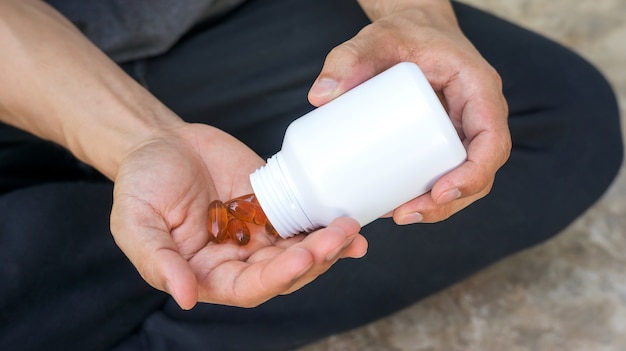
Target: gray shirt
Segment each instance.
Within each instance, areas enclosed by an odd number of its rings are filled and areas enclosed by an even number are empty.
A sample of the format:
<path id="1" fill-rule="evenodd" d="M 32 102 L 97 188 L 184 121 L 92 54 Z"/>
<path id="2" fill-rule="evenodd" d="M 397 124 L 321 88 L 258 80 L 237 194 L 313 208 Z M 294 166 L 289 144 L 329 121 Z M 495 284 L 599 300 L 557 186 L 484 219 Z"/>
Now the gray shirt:
<path id="1" fill-rule="evenodd" d="M 166 51 L 182 36 L 198 22 L 223 13 L 246 1 L 244 0 L 47 0 L 48 3 L 64 15 L 71 21 L 94 43 L 113 59 L 118 62 L 157 55 Z"/>

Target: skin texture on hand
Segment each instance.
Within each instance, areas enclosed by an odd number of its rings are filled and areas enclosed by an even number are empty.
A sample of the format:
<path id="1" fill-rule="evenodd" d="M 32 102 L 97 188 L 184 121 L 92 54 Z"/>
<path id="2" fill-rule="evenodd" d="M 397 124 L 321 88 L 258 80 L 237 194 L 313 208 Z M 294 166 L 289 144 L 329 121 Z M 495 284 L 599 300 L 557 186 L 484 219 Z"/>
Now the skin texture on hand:
<path id="1" fill-rule="evenodd" d="M 373 22 L 351 39 L 332 50 L 327 57 L 323 69 L 309 92 L 309 101 L 316 106 L 323 105 L 355 86 L 399 62 L 414 62 L 420 67 L 437 93 L 445 101 L 450 117 L 468 152 L 468 159 L 464 164 L 440 178 L 434 185 L 431 191 L 399 207 L 391 215 L 398 224 L 441 221 L 489 193 L 497 171 L 506 161 L 510 153 L 511 143 L 507 121 L 508 111 L 499 75 L 484 59 L 463 34 L 458 26 L 450 2 L 440 0 L 398 0 L 392 1 L 362 0 L 358 2 Z"/>
<path id="2" fill-rule="evenodd" d="M 253 151 L 229 135 L 207 125 L 187 124 L 130 77 L 91 43 L 66 19 L 44 2 L 36 0 L 0 0 L 0 67 L 11 67 L 3 72 L 3 81 L 0 85 L 0 120 L 63 146 L 114 181 L 114 202 L 111 215 L 111 231 L 116 242 L 149 284 L 172 295 L 182 308 L 191 308 L 199 301 L 248 307 L 257 305 L 277 295 L 294 291 L 322 274 L 340 257 L 361 257 L 367 251 L 367 241 L 358 233 L 360 228 L 354 220 L 344 218 L 317 232 L 287 240 L 275 241 L 264 235 L 255 235 L 248 245 L 241 247 L 233 243 L 216 245 L 208 243 L 208 204 L 215 199 L 225 200 L 251 192 L 248 175 L 264 163 Z"/>
<path id="3" fill-rule="evenodd" d="M 264 163 L 259 157 L 244 145 L 229 135 L 206 125 L 189 124 L 171 131 L 171 135 L 147 142 L 123 160 L 115 184 L 111 228 L 117 243 L 137 268 L 144 279 L 156 288 L 169 292 L 182 308 L 191 308 L 197 301 L 249 307 L 257 305 L 277 295 L 291 292 L 303 286 L 327 270 L 339 258 L 364 256 L 368 243 L 358 232 L 360 228 L 356 221 L 345 218 L 337 220 L 327 227 L 306 236 L 301 235 L 285 240 L 276 240 L 261 231 L 253 234 L 250 243 L 243 247 L 231 242 L 220 244 L 209 243 L 207 208 L 210 201 L 218 197 L 223 200 L 250 193 L 249 174 Z"/>
<path id="4" fill-rule="evenodd" d="M 113 63 L 64 18 L 43 2 L 32 0 L 0 0 L 0 66 L 12 68 L 3 72 L 3 82 L 0 86 L 0 120 L 64 146 L 80 159 L 96 168 L 115 182 L 111 229 L 115 241 L 149 284 L 172 295 L 182 308 L 192 308 L 198 301 L 248 307 L 257 305 L 277 295 L 289 293 L 303 286 L 329 269 L 336 260 L 345 257 L 361 257 L 367 251 L 367 241 L 360 235 L 358 223 L 348 218 L 338 219 L 325 228 L 310 234 L 277 241 L 263 235 L 253 235 L 252 241 L 243 248 L 233 243 L 216 245 L 208 243 L 207 216 L 208 203 L 215 199 L 225 200 L 250 193 L 249 174 L 264 163 L 255 153 L 231 136 L 210 126 L 185 123 Z M 488 193 L 496 171 L 508 157 L 510 141 L 506 124 L 506 108 L 498 76 L 460 32 L 448 3 L 440 0 L 364 0 L 360 2 L 374 22 L 351 40 L 339 46 L 330 53 L 309 97 L 312 104 L 321 105 L 396 63 L 408 60 L 417 63 L 447 103 L 451 118 L 468 149 L 469 161 L 437 181 L 431 192 L 397 208 L 393 215 L 397 223 L 405 223 L 417 213 L 425 221 L 441 220 Z"/>

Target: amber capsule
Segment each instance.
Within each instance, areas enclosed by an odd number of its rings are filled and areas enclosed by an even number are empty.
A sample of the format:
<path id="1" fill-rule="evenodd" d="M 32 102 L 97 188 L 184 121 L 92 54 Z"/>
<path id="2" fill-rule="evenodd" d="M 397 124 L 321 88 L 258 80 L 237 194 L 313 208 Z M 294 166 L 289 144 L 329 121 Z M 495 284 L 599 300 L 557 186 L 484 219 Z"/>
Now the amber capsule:
<path id="1" fill-rule="evenodd" d="M 231 200 L 226 203 L 226 207 L 231 215 L 241 220 L 252 223 L 254 220 L 256 209 L 255 205 L 241 198 L 237 198 L 232 200 Z"/>
<path id="2" fill-rule="evenodd" d="M 246 222 L 263 225 L 268 221 L 254 194 L 249 194 L 231 200 L 226 203 L 226 207 L 231 215 Z"/>
<path id="3" fill-rule="evenodd" d="M 220 243 L 225 241 L 228 237 L 227 224 L 228 226 L 228 212 L 226 208 L 223 203 L 219 200 L 215 200 L 210 203 L 208 211 L 208 229 L 211 236 L 211 240 Z"/>
<path id="4" fill-rule="evenodd" d="M 254 222 L 256 224 L 261 225 L 265 225 L 268 221 L 268 220 L 263 210 L 260 205 L 256 196 L 256 195 L 252 194 L 252 198 L 249 201 L 255 205 L 257 209 L 255 213 Z"/>
<path id="5" fill-rule="evenodd" d="M 256 196 L 253 192 L 249 194 L 244 195 L 231 199 L 231 201 L 236 201 L 234 200 L 241 201 L 256 203 L 258 204 L 258 199 L 257 201 Z"/>
<path id="6" fill-rule="evenodd" d="M 255 215 L 253 220 L 255 224 L 260 225 L 264 225 L 269 222 L 264 212 L 260 206 L 261 205 L 254 205 L 257 206 L 257 211 L 256 209 Z"/>
<path id="7" fill-rule="evenodd" d="M 280 237 L 280 236 L 273 226 L 268 220 L 265 224 L 265 230 L 267 234 L 273 236 Z"/>
<path id="8" fill-rule="evenodd" d="M 248 227 L 243 220 L 239 219 L 235 217 L 231 217 L 228 223 L 227 227 L 227 231 L 232 239 L 239 245 L 246 245 L 250 240 L 250 232 Z"/>

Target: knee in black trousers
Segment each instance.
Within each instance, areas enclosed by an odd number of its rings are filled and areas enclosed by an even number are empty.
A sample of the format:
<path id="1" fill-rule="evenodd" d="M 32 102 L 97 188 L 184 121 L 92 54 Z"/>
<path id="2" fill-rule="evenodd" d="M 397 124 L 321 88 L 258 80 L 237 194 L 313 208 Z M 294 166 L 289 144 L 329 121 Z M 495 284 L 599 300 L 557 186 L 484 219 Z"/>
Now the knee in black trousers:
<path id="1" fill-rule="evenodd" d="M 364 259 L 343 261 L 308 286 L 291 295 L 278 297 L 252 310 L 202 304 L 191 312 L 182 312 L 172 302 L 149 319 L 149 329 L 142 334 L 164 349 L 182 347 L 182 340 L 190 345 L 211 343 L 218 349 L 245 349 L 251 346 L 247 340 L 253 340 L 256 350 L 286 350 L 327 335 L 349 329 L 392 313 L 460 280 L 508 255 L 542 242 L 554 236 L 600 197 L 614 177 L 621 163 L 622 149 L 619 120 L 614 96 L 603 77 L 588 63 L 559 45 L 465 5 L 455 4 L 461 27 L 483 55 L 501 74 L 504 84 L 504 93 L 509 103 L 513 148 L 510 160 L 499 172 L 491 194 L 442 223 L 397 226 L 387 219 L 376 221 L 362 230 L 370 243 L 369 253 Z M 232 108 L 228 110 L 237 120 L 250 109 L 259 108 L 265 115 L 284 116 L 280 123 L 272 124 L 279 139 L 287 123 L 298 116 L 295 112 L 308 108 L 304 103 L 299 109 L 293 99 L 298 97 L 271 87 L 291 86 L 297 88 L 303 101 L 309 85 L 317 73 L 317 65 L 292 66 L 296 79 L 289 79 L 288 61 L 283 75 L 269 77 L 262 91 L 273 91 L 269 94 L 253 95 L 264 104 L 249 100 L 245 108 Z M 258 145 L 256 138 L 268 135 L 251 128 L 252 134 L 240 134 L 252 145 Z M 312 50 L 310 46 L 290 42 L 288 36 L 284 40 L 294 52 Z M 232 71 L 236 81 L 244 80 Z M 318 59 L 324 56 L 316 51 Z"/>
<path id="2" fill-rule="evenodd" d="M 0 245 L 1 258 L 16 257 L 1 250 L 19 246 L 13 240 L 37 243 L 23 247 L 38 247 L 47 257 L 35 256 L 2 262 L 1 280 L 11 282 L 16 270 L 45 265 L 46 270 L 61 274 L 70 268 L 73 275 L 87 278 L 90 272 L 99 272 L 101 279 L 74 280 L 76 285 L 63 285 L 52 274 L 22 274 L 23 285 L 0 289 L 0 303 L 13 308 L 4 310 L 4 316 L 21 318 L 1 319 L 2 323 L 21 323 L 0 329 L 0 350 L 6 340 L 28 340 L 32 350 L 40 349 L 52 341 L 62 340 L 66 349 L 107 348 L 117 341 L 119 350 L 241 350 L 287 350 L 325 336 L 367 323 L 407 306 L 462 279 L 504 257 L 554 236 L 601 196 L 620 167 L 623 149 L 615 97 L 603 77 L 589 64 L 561 46 L 466 5 L 454 4 L 462 29 L 487 60 L 501 73 L 509 107 L 513 149 L 509 162 L 498 172 L 491 194 L 442 223 L 397 226 L 388 219 L 379 220 L 362 229 L 371 246 L 364 259 L 342 261 L 310 285 L 291 295 L 280 296 L 252 310 L 203 304 L 190 311 L 181 311 L 174 302 L 147 286 L 111 242 L 107 226 L 110 184 L 82 183 L 93 180 L 82 173 L 63 180 L 72 182 L 31 187 L 33 183 L 51 182 L 45 177 L 19 185 L 25 189 L 2 197 L 0 219 L 25 218 L 29 201 L 36 201 L 41 211 L 25 229 L 0 224 L 0 240 L 10 234 L 12 246 Z M 310 109 L 305 96 L 329 49 L 355 34 L 368 20 L 352 0 L 299 1 L 287 0 L 271 2 L 253 0 L 222 21 L 189 35 L 168 54 L 139 63 L 141 79 L 153 93 L 189 121 L 215 124 L 239 137 L 265 157 L 278 150 L 286 124 Z M 81 329 L 71 329 L 77 319 L 62 311 L 68 309 L 89 321 L 80 323 Z M 77 299 L 46 301 L 46 291 Z M 35 301 L 40 308 L 18 308 L 21 301 Z M 22 286 L 28 286 L 30 300 L 20 298 Z M 80 342 L 72 342 L 72 330 L 81 330 Z M 101 275 L 109 266 L 117 270 L 114 276 Z M 64 239 L 57 242 L 40 236 L 52 236 Z M 71 160 L 67 169 L 76 169 L 75 160 Z M 84 328 L 89 322 L 101 329 Z M 63 254 L 63 260 L 56 260 L 56 253 Z M 267 18 L 281 19 L 268 24 Z M 342 20 L 326 21 L 333 16 Z"/>

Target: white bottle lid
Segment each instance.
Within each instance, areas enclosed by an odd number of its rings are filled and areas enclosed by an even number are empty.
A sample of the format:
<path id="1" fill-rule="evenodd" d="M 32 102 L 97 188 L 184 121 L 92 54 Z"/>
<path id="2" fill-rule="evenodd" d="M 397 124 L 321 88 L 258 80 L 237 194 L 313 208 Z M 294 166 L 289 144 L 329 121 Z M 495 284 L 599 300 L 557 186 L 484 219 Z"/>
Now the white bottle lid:
<path id="1" fill-rule="evenodd" d="M 288 182 L 281 166 L 281 154 L 280 152 L 269 158 L 265 166 L 258 169 L 250 176 L 250 180 L 260 205 L 267 215 L 269 214 L 268 220 L 281 237 L 286 238 L 294 235 L 298 233 L 305 233 L 317 229 L 306 215 L 299 203 L 292 189 L 292 185 Z"/>

